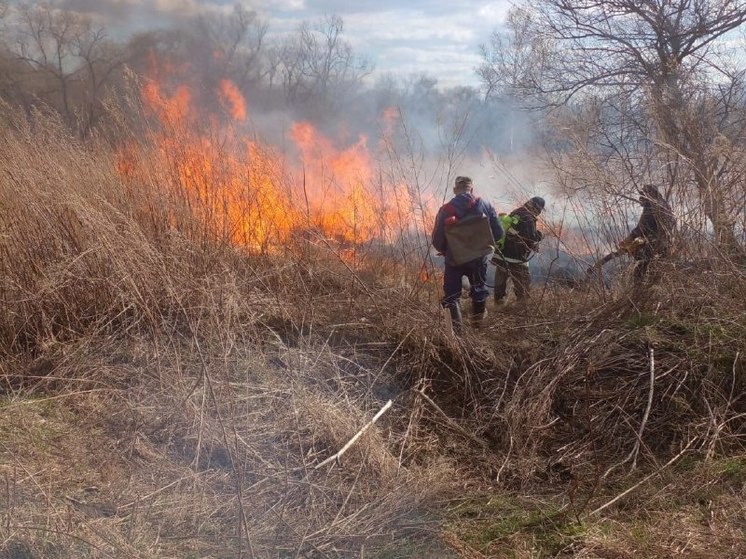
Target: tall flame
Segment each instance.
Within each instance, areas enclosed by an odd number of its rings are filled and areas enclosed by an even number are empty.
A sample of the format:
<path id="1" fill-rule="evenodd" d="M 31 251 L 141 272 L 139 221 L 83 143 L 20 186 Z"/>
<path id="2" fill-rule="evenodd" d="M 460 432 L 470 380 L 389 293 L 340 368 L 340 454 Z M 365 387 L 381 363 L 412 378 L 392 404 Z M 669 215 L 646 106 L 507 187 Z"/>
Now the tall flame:
<path id="1" fill-rule="evenodd" d="M 219 88 L 219 95 L 221 100 L 230 113 L 234 120 L 239 121 L 245 121 L 247 114 L 245 100 L 238 88 L 233 82 L 227 79 L 223 79 L 220 83 Z"/>
<path id="2" fill-rule="evenodd" d="M 364 136 L 360 136 L 353 144 L 338 147 L 333 140 L 318 131 L 308 122 L 294 123 L 288 133 L 297 148 L 298 161 L 289 161 L 270 146 L 241 136 L 235 127 L 247 119 L 246 101 L 234 83 L 226 79 L 220 81 L 214 93 L 217 101 L 233 119 L 234 124 L 217 125 L 219 118 L 194 107 L 197 96 L 184 84 L 169 87 L 156 80 L 147 80 L 142 90 L 143 103 L 157 122 L 150 138 L 155 149 L 151 151 L 156 161 L 154 167 L 168 170 L 170 188 L 179 193 L 196 219 L 205 229 L 234 243 L 262 250 L 268 250 L 288 242 L 300 231 L 309 230 L 352 246 L 387 237 L 393 230 L 411 226 L 412 201 L 405 184 L 385 184 L 381 172 L 374 171 L 375 163 Z M 133 159 L 133 145 L 128 145 L 121 153 L 117 168 L 125 180 L 132 181 L 143 171 Z"/>
<path id="3" fill-rule="evenodd" d="M 184 122 L 190 110 L 191 98 L 191 94 L 189 90 L 186 86 L 179 86 L 172 95 L 167 95 L 163 93 L 160 86 L 155 81 L 147 81 L 143 87 L 142 94 L 145 102 L 149 109 L 155 113 L 164 124 L 175 125 Z"/>
<path id="4" fill-rule="evenodd" d="M 341 150 L 336 149 L 331 140 L 321 134 L 307 121 L 292 125 L 290 136 L 297 143 L 301 156 L 301 162 L 305 171 L 306 192 L 309 192 L 310 211 L 315 217 L 315 225 L 328 235 L 336 236 L 349 242 L 360 242 L 375 237 L 385 225 L 385 216 L 380 213 L 382 203 L 366 188 L 371 184 L 372 166 L 365 138 L 361 136 L 356 144 Z"/>

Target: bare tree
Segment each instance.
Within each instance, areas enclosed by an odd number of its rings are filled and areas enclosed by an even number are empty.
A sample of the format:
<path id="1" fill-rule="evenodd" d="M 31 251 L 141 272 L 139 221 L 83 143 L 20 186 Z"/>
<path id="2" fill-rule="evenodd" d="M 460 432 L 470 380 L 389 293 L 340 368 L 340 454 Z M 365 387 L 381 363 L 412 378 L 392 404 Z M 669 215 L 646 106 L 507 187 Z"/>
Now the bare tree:
<path id="1" fill-rule="evenodd" d="M 213 58 L 213 65 L 217 65 L 223 76 L 230 76 L 241 89 L 257 83 L 265 76 L 267 69 L 262 60 L 265 39 L 268 28 L 267 23 L 260 19 L 256 11 L 250 11 L 240 4 L 236 4 L 231 15 L 203 14 L 195 19 L 193 25 L 196 39 L 200 45 L 200 51 Z"/>
<path id="2" fill-rule="evenodd" d="M 21 69 L 19 64 L 5 40 L 5 36 L 0 36 L 0 98 L 7 100 L 17 97 L 20 91 L 18 85 Z M 0 0 L 0 20 L 4 19 L 8 12 L 8 3 Z"/>
<path id="3" fill-rule="evenodd" d="M 72 42 L 73 52 L 79 59 L 82 65 L 79 71 L 83 86 L 80 101 L 83 106 L 84 119 L 82 132 L 86 133 L 90 132 L 97 122 L 102 112 L 102 99 L 105 87 L 122 68 L 129 61 L 139 53 L 129 45 L 123 46 L 109 40 L 105 29 L 101 28 L 95 29 L 88 27 L 83 27 L 74 37 Z"/>
<path id="4" fill-rule="evenodd" d="M 323 104 L 329 104 L 332 100 L 332 92 L 347 96 L 353 88 L 358 86 L 362 80 L 372 69 L 367 60 L 356 55 L 349 43 L 342 38 L 343 30 L 343 20 L 337 16 L 330 16 L 314 25 L 304 22 L 295 34 L 288 39 L 282 47 L 280 53 L 284 91 L 290 103 L 305 102 L 315 98 Z"/>
<path id="5" fill-rule="evenodd" d="M 741 72 L 730 69 L 724 55 L 724 37 L 746 21 L 746 2 L 739 0 L 616 0 L 605 2 L 593 0 L 541 0 L 525 10 L 527 15 L 512 22 L 514 31 L 513 47 L 530 58 L 528 63 L 484 49 L 480 74 L 488 92 L 501 80 L 523 94 L 534 106 L 549 107 L 567 106 L 574 100 L 583 102 L 591 98 L 610 102 L 635 115 L 639 123 L 650 122 L 648 143 L 663 158 L 685 167 L 700 199 L 701 206 L 712 225 L 715 240 L 722 249 L 742 253 L 734 228 L 734 220 L 727 201 L 731 194 L 727 177 L 733 157 L 723 156 L 723 137 L 734 139 L 743 132 L 743 104 L 738 95 Z M 517 73 L 509 62 L 518 60 L 521 71 Z M 551 43 L 550 50 L 536 47 Z M 637 141 L 645 128 L 639 127 Z"/>
<path id="6" fill-rule="evenodd" d="M 73 114 L 70 96 L 72 83 L 80 67 L 80 63 L 74 45 L 76 38 L 89 31 L 90 21 L 68 11 L 57 11 L 46 5 L 38 5 L 23 5 L 19 8 L 16 44 L 16 55 L 18 60 L 28 65 L 31 69 L 48 75 L 56 82 L 61 101 L 61 111 L 70 123 L 73 119 Z"/>
<path id="7" fill-rule="evenodd" d="M 489 45 L 480 45 L 482 63 L 475 69 L 482 83 L 485 99 L 489 99 L 502 94 L 513 95 L 534 91 L 541 87 L 542 65 L 549 55 L 552 43 L 546 37 L 533 32 L 533 28 L 536 24 L 535 16 L 528 10 L 519 7 L 509 10 L 505 26 L 506 32 L 494 31 L 491 36 Z"/>
<path id="8" fill-rule="evenodd" d="M 58 108 L 71 126 L 78 126 L 81 134 L 89 133 L 102 113 L 102 100 L 108 84 L 113 82 L 123 67 L 136 54 L 137 50 L 110 40 L 105 29 L 93 26 L 90 19 L 68 10 L 59 10 L 47 4 L 21 5 L 14 15 L 13 24 L 15 39 L 11 56 L 23 81 L 16 87 L 31 104 L 35 98 L 41 98 Z"/>

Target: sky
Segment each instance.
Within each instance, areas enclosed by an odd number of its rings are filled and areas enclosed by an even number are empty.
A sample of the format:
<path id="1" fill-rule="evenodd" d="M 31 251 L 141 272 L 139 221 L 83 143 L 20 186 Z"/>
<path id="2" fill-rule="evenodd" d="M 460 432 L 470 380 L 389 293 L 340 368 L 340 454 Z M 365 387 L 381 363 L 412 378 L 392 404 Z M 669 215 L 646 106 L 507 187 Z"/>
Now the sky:
<path id="1" fill-rule="evenodd" d="M 375 68 L 373 76 L 389 73 L 405 76 L 424 73 L 438 79 L 439 87 L 463 85 L 479 86 L 475 70 L 480 61 L 478 50 L 480 44 L 488 42 L 490 34 L 503 22 L 510 5 L 510 0 L 485 1 L 471 0 L 450 1 L 439 0 L 239 0 L 247 9 L 256 11 L 269 25 L 269 32 L 275 34 L 293 31 L 302 20 L 313 21 L 330 14 L 342 17 L 345 26 L 344 38 L 353 45 L 355 53 L 369 59 Z M 205 11 L 230 11 L 237 2 L 233 0 L 56 0 L 55 4 L 93 15 L 109 25 L 140 27 L 161 25 L 171 20 Z"/>

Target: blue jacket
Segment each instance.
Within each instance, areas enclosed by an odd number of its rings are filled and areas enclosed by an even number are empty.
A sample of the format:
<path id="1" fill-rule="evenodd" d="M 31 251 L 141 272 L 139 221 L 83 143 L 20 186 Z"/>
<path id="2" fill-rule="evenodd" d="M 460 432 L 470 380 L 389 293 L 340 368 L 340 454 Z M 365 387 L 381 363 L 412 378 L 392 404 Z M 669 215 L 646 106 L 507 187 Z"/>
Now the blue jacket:
<path id="1" fill-rule="evenodd" d="M 453 265 L 453 259 L 448 249 L 445 233 L 445 220 L 454 215 L 458 220 L 468 215 L 482 213 L 488 217 L 493 236 L 496 240 L 503 236 L 503 228 L 492 205 L 481 198 L 476 198 L 470 191 L 458 194 L 440 208 L 436 217 L 435 226 L 432 235 L 432 243 L 436 250 L 445 255 L 445 261 L 447 265 Z"/>

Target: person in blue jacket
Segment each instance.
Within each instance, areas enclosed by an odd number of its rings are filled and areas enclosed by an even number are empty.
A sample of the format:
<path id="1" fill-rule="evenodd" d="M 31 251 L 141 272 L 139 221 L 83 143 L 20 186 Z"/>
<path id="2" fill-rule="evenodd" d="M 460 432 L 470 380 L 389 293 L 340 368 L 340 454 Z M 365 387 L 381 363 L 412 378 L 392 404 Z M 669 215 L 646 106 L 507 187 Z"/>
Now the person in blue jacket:
<path id="1" fill-rule="evenodd" d="M 467 276 L 471 288 L 469 294 L 472 301 L 472 321 L 476 326 L 486 317 L 486 304 L 489 294 L 486 284 L 487 269 L 491 253 L 458 265 L 446 237 L 446 228 L 450 223 L 472 215 L 481 215 L 486 216 L 494 239 L 500 239 L 503 234 L 502 226 L 495 210 L 489 202 L 475 196 L 473 192 L 473 183 L 471 178 L 459 175 L 455 180 L 453 191 L 455 196 L 438 211 L 432 236 L 432 243 L 435 249 L 445 257 L 445 264 L 442 306 L 449 310 L 455 331 L 461 332 L 462 316 L 460 302 L 462 291 L 462 277 Z"/>

